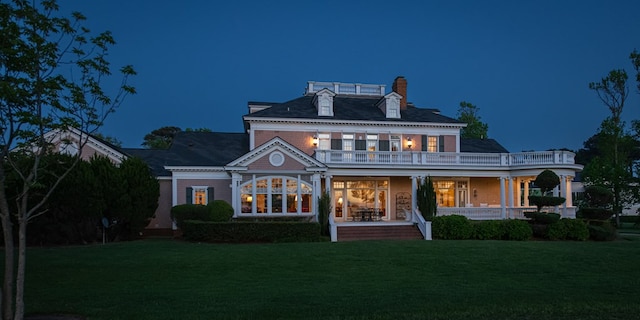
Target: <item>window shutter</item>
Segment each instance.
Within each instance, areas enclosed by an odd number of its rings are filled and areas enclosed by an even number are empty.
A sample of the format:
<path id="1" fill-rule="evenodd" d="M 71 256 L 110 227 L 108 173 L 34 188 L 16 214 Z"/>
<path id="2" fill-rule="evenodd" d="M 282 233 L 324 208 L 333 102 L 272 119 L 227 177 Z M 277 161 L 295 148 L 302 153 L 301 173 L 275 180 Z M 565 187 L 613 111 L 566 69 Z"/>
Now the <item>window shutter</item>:
<path id="1" fill-rule="evenodd" d="M 366 140 L 355 140 L 355 150 L 366 150 Z"/>
<path id="2" fill-rule="evenodd" d="M 390 145 L 389 140 L 379 140 L 379 150 L 382 151 L 390 151 Z"/>
<path id="3" fill-rule="evenodd" d="M 187 187 L 186 190 L 186 204 L 193 204 L 193 188 L 189 187 Z"/>
<path id="4" fill-rule="evenodd" d="M 421 138 L 421 151 L 427 151 L 428 149 L 428 136 L 426 135 L 422 135 Z"/>
<path id="5" fill-rule="evenodd" d="M 211 203 L 215 200 L 214 193 L 214 187 L 208 187 L 207 190 L 207 204 Z"/>
<path id="6" fill-rule="evenodd" d="M 331 150 L 342 150 L 342 140 L 340 139 L 331 139 Z"/>
<path id="7" fill-rule="evenodd" d="M 439 149 L 438 147 L 439 152 L 444 152 L 445 148 L 444 147 L 444 136 L 440 136 L 438 137 Z"/>

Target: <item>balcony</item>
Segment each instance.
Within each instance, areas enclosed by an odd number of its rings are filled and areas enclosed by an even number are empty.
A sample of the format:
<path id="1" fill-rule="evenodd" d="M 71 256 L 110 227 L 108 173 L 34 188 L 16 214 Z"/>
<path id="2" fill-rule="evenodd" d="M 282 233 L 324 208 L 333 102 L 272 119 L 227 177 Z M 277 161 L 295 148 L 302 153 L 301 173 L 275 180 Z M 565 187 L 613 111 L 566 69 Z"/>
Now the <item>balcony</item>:
<path id="1" fill-rule="evenodd" d="M 316 159 L 328 165 L 376 165 L 380 166 L 393 165 L 420 166 L 448 166 L 471 167 L 508 167 L 550 165 L 575 165 L 575 154 L 568 151 L 553 151 L 510 153 L 460 153 L 405 151 L 401 152 L 379 151 L 354 151 L 332 150 L 316 150 L 315 155 Z"/>

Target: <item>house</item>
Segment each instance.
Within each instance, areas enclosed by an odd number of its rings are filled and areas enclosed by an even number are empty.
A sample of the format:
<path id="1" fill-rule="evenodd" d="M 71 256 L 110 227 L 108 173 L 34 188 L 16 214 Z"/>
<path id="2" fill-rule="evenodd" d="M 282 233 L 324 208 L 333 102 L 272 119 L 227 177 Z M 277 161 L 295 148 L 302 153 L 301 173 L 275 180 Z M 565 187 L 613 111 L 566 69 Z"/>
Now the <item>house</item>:
<path id="1" fill-rule="evenodd" d="M 534 210 L 526 196 L 536 191 L 531 181 L 545 169 L 553 170 L 561 179 L 561 184 L 553 193 L 568 199 L 558 210 L 565 217 L 575 217 L 576 209 L 572 201 L 572 180 L 583 167 L 575 163 L 573 153 L 566 151 L 549 151 L 510 153 L 494 139 L 461 139 L 460 132 L 467 124 L 442 114 L 436 109 L 420 108 L 408 102 L 407 80 L 403 77 L 397 77 L 388 93 L 385 85 L 309 81 L 303 95 L 284 102 L 248 102 L 248 112 L 243 118 L 245 133 L 179 132 L 169 150 L 119 149 L 123 157 L 138 156 L 148 162 L 160 181 L 161 195 L 156 217 L 147 228 L 148 232 L 175 229 L 169 214 L 172 206 L 187 203 L 205 204 L 213 199 L 222 199 L 231 203 L 236 218 L 304 217 L 317 218 L 316 201 L 324 191 L 332 198 L 331 228 L 333 241 L 361 238 L 428 237 L 428 226 L 416 211 L 416 188 L 423 177 L 430 176 L 434 182 L 438 205 L 438 215 L 464 215 L 471 219 L 506 219 L 523 218 L 523 212 Z"/>

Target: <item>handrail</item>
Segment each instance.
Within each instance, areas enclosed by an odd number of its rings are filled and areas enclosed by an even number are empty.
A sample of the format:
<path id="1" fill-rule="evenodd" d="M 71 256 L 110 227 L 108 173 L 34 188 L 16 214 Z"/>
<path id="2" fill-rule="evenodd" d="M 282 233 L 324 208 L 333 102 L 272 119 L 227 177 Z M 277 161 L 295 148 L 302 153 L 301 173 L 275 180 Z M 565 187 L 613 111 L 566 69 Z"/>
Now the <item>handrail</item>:
<path id="1" fill-rule="evenodd" d="M 331 241 L 332 242 L 337 242 L 337 226 L 333 217 L 333 214 L 329 214 L 329 218 L 328 220 L 329 226 L 329 230 Z"/>
<path id="2" fill-rule="evenodd" d="M 418 208 L 415 208 L 413 212 L 412 214 L 411 212 L 411 221 L 417 225 L 425 240 L 432 240 L 431 231 L 431 221 L 427 222 L 422 215 Z"/>

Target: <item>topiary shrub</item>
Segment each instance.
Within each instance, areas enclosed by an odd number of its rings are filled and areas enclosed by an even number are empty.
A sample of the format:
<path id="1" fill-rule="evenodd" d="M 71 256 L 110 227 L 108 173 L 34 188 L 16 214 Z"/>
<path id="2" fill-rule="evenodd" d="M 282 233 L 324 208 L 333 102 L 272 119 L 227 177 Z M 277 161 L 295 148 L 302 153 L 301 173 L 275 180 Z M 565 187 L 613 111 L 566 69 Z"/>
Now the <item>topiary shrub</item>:
<path id="1" fill-rule="evenodd" d="M 433 218 L 432 223 L 432 233 L 434 238 L 440 239 L 451 240 L 455 239 L 458 240 L 471 239 L 473 235 L 474 229 L 472 224 L 465 216 L 457 215 L 452 215 L 448 216 L 438 216 Z"/>
<path id="2" fill-rule="evenodd" d="M 617 230 L 609 221 L 605 221 L 598 224 L 591 223 L 588 225 L 589 237 L 591 240 L 600 241 L 614 241 L 617 237 Z"/>
<path id="3" fill-rule="evenodd" d="M 547 235 L 550 240 L 569 240 L 584 241 L 589 238 L 589 231 L 587 226 L 585 222 L 581 220 L 577 219 L 568 219 L 564 218 L 550 225 L 548 230 Z"/>
<path id="4" fill-rule="evenodd" d="M 211 211 L 211 220 L 201 220 L 203 221 L 225 222 L 230 221 L 233 216 L 234 212 L 233 208 L 230 204 L 223 200 L 214 200 L 207 205 Z M 199 220 L 201 219 L 192 219 L 195 220 Z"/>
<path id="5" fill-rule="evenodd" d="M 580 218 L 590 220 L 606 220 L 610 219 L 613 215 L 613 210 L 605 208 L 595 207 L 584 207 L 579 210 L 577 214 Z"/>
<path id="6" fill-rule="evenodd" d="M 175 221 L 178 228 L 182 229 L 184 221 L 188 220 L 207 221 L 213 221 L 214 219 L 213 213 L 211 207 L 203 205 L 193 204 L 183 204 L 172 207 L 171 212 L 171 218 Z"/>
<path id="7" fill-rule="evenodd" d="M 474 238 L 481 240 L 499 240 L 503 238 L 505 232 L 501 221 L 497 220 L 488 220 L 486 221 L 481 221 L 473 223 L 474 229 Z"/>
<path id="8" fill-rule="evenodd" d="M 524 212 L 524 216 L 527 218 L 531 219 L 532 223 L 537 224 L 543 224 L 545 225 L 554 223 L 561 219 L 561 215 L 556 213 L 536 212 Z"/>
<path id="9" fill-rule="evenodd" d="M 504 234 L 503 238 L 506 240 L 523 241 L 531 239 L 533 235 L 533 231 L 531 227 L 527 221 L 514 219 L 507 220 L 503 220 L 502 225 L 504 230 Z"/>

